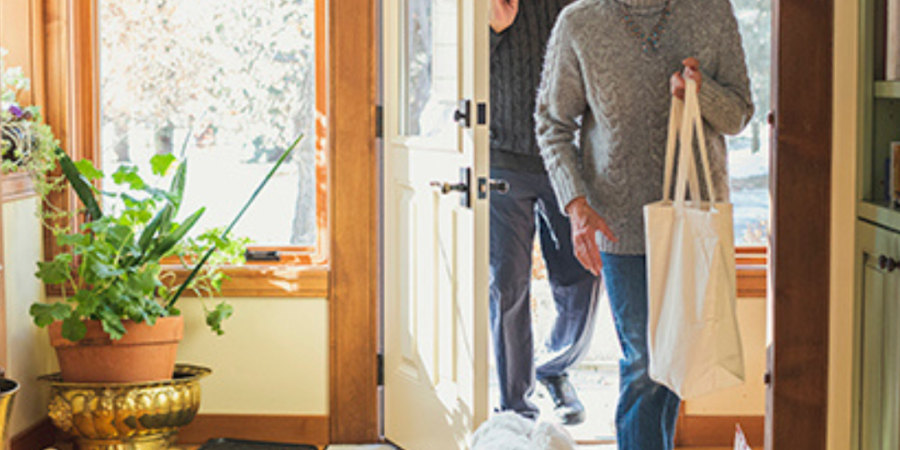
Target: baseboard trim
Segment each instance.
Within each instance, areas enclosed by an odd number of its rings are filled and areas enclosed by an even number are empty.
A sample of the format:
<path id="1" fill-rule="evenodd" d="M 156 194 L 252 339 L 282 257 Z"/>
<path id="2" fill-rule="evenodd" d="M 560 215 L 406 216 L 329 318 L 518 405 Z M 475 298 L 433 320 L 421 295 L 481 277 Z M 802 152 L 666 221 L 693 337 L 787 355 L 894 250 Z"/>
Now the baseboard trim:
<path id="1" fill-rule="evenodd" d="M 199 414 L 192 423 L 182 429 L 179 434 L 178 443 L 184 445 L 200 445 L 213 438 L 227 438 L 316 445 L 321 446 L 330 444 L 329 430 L 330 425 L 329 416 L 259 415 Z"/>
<path id="2" fill-rule="evenodd" d="M 61 434 L 48 418 L 40 421 L 23 431 L 16 434 L 10 441 L 10 450 L 42 450 L 48 447 L 54 446 L 59 440 Z"/>
<path id="3" fill-rule="evenodd" d="M 733 446 L 736 423 L 740 425 L 750 445 L 756 447 L 762 447 L 764 443 L 764 430 L 765 416 L 719 416 L 685 415 L 679 419 L 676 435 L 676 447 L 725 447 L 729 448 Z"/>

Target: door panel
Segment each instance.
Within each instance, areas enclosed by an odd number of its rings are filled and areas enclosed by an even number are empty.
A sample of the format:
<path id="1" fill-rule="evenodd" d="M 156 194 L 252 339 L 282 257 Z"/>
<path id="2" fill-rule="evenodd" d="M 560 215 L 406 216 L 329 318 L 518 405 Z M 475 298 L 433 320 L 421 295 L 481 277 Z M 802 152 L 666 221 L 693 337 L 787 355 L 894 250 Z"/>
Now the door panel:
<path id="1" fill-rule="evenodd" d="M 455 121 L 461 99 L 469 99 L 473 105 L 486 104 L 489 86 L 487 2 L 476 0 L 405 0 L 383 3 L 385 128 L 384 155 L 384 299 L 385 379 L 384 422 L 386 438 L 407 450 L 465 449 L 472 430 L 487 417 L 487 338 L 488 198 L 475 192 L 478 179 L 488 176 L 488 140 L 487 117 L 465 128 Z"/>

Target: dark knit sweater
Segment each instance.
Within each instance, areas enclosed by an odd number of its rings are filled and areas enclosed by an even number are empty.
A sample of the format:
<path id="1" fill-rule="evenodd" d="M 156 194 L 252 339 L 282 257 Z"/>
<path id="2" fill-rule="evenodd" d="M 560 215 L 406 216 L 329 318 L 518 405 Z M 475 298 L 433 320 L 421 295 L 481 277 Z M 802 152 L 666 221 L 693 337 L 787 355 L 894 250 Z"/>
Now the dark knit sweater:
<path id="1" fill-rule="evenodd" d="M 518 14 L 513 24 L 501 33 L 491 32 L 491 113 L 490 138 L 492 167 L 529 172 L 541 172 L 545 170 L 536 139 L 534 116 L 537 89 L 540 83 L 545 50 L 556 19 L 562 9 L 574 0 L 520 0 Z"/>

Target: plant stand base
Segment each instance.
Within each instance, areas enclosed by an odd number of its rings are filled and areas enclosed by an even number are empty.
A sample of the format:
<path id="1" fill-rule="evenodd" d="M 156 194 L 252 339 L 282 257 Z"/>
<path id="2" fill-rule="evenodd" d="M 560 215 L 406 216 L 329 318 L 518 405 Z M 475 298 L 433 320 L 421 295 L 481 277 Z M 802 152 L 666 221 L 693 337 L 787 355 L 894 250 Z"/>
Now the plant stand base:
<path id="1" fill-rule="evenodd" d="M 192 421 L 199 410 L 200 390 L 199 380 L 212 372 L 208 368 L 188 365 L 177 365 L 173 379 L 163 381 L 127 384 L 111 383 L 64 383 L 58 373 L 39 378 L 50 385 L 49 416 L 56 427 L 74 438 L 80 450 L 165 450 L 173 448 L 179 429 Z"/>
<path id="2" fill-rule="evenodd" d="M 175 442 L 177 438 L 177 432 L 153 434 L 140 437 L 136 437 L 131 439 L 117 440 L 76 439 L 76 445 L 79 450 L 167 450 L 175 447 Z"/>

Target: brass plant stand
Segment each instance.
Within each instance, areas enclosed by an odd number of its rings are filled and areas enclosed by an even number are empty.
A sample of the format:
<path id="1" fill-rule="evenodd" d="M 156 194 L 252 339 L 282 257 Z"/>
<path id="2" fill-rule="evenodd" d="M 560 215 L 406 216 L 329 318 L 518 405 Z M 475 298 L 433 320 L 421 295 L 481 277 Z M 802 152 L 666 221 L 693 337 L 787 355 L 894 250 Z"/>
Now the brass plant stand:
<path id="1" fill-rule="evenodd" d="M 178 364 L 173 379 L 164 381 L 128 384 L 100 383 L 65 383 L 58 374 L 47 375 L 39 378 L 50 384 L 49 416 L 56 427 L 74 438 L 80 450 L 166 450 L 174 445 L 179 429 L 192 421 L 198 412 L 200 401 L 200 379 L 210 374 L 210 369 L 192 365 Z"/>
<path id="2" fill-rule="evenodd" d="M 0 367 L 0 449 L 2 449 L 8 435 L 8 428 L 15 395 L 19 389 L 19 384 L 12 380 L 3 378 L 3 371 Z"/>

